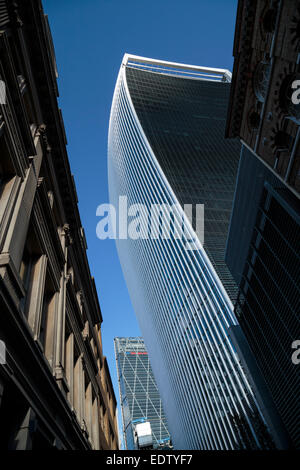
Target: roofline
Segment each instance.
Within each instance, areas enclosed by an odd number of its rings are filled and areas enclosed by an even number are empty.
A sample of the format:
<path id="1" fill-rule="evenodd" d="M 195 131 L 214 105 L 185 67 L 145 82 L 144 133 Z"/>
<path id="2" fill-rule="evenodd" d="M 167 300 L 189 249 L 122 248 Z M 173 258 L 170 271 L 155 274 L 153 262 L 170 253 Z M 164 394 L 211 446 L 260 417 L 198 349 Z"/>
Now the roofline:
<path id="1" fill-rule="evenodd" d="M 226 69 L 208 67 L 193 65 L 185 64 L 174 62 L 167 61 L 144 57 L 125 53 L 122 60 L 122 65 L 127 66 L 129 61 L 137 62 L 140 64 L 159 66 L 166 66 L 170 68 L 194 71 L 200 73 L 208 74 L 212 73 L 221 77 L 226 81 L 231 81 L 231 77 L 232 75 L 230 71 Z"/>

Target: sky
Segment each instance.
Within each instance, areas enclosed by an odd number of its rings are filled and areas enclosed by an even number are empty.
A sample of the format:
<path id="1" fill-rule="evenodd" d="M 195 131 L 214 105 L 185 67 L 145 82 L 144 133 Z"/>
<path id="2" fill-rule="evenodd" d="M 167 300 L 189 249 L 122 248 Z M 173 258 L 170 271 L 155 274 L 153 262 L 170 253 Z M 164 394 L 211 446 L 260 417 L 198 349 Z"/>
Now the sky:
<path id="1" fill-rule="evenodd" d="M 109 202 L 107 174 L 107 138 L 110 110 L 114 88 L 124 52 L 147 57 L 202 66 L 232 69 L 233 60 L 232 56 L 237 0 L 42 0 L 44 11 L 48 16 L 54 43 L 58 70 L 59 105 L 62 110 L 68 143 L 67 147 L 71 169 L 74 176 L 78 195 L 80 216 L 86 235 L 91 273 L 95 278 L 103 319 L 102 329 L 103 351 L 107 357 L 118 404 L 119 396 L 113 342 L 114 336 L 137 336 L 141 335 L 130 300 L 119 262 L 114 240 L 99 240 L 96 235 L 96 225 L 100 219 L 95 215 L 98 205 Z"/>

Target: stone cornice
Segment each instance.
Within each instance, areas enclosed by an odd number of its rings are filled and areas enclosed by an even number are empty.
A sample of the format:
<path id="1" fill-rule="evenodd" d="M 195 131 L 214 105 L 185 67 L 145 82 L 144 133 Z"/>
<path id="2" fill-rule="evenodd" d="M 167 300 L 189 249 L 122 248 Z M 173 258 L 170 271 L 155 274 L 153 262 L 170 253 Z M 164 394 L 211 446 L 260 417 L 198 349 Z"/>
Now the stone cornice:
<path id="1" fill-rule="evenodd" d="M 230 95 L 228 107 L 228 113 L 225 134 L 226 137 L 238 137 L 244 108 L 248 79 L 249 81 L 250 66 L 252 51 L 252 38 L 255 19 L 256 4 L 257 0 L 239 0 L 236 22 L 233 54 L 235 58 L 232 79 Z"/>
<path id="2" fill-rule="evenodd" d="M 51 147 L 51 155 L 53 162 L 53 167 L 58 184 L 59 198 L 64 210 L 65 220 L 70 226 L 70 230 L 76 252 L 76 260 L 79 267 L 81 278 L 84 278 L 83 287 L 86 294 L 92 321 L 94 324 L 102 321 L 102 316 L 94 281 L 91 276 L 84 244 L 81 239 L 80 232 L 82 226 L 77 205 L 77 196 L 66 150 L 66 138 L 62 120 L 61 112 L 58 107 L 57 102 L 57 89 L 55 73 L 54 74 L 52 60 L 49 51 L 49 40 L 45 26 L 45 20 L 41 9 L 38 15 L 35 6 L 37 0 L 30 0 L 31 9 L 26 10 L 22 16 L 26 25 L 28 21 L 33 22 L 33 31 L 37 31 L 38 35 L 38 39 L 32 37 L 29 28 L 28 33 L 29 40 L 32 45 L 32 61 L 34 65 L 39 71 L 39 82 L 37 86 L 44 122 L 47 127 L 47 145 L 50 150 Z"/>

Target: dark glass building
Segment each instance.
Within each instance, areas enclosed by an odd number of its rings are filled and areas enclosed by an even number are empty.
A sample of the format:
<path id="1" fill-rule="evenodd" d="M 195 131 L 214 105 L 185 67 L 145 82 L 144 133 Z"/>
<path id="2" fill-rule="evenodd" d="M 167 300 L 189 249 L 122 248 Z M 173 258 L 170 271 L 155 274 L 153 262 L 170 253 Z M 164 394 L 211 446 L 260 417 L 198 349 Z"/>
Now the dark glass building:
<path id="1" fill-rule="evenodd" d="M 236 193 L 226 255 L 226 261 L 239 287 L 239 292 L 235 308 L 237 318 L 247 338 L 289 437 L 293 445 L 300 449 L 300 407 L 299 398 L 300 382 L 299 367 L 292 362 L 292 343 L 299 338 L 300 326 L 300 258 L 299 254 L 300 238 L 300 201 L 250 150 L 243 148 L 238 176 Z"/>
<path id="2" fill-rule="evenodd" d="M 114 341 L 120 393 L 123 428 L 124 443 L 125 449 L 129 450 L 136 449 L 136 443 L 134 438 L 135 424 L 146 422 L 150 422 L 151 426 L 153 442 L 153 447 L 156 448 L 161 445 L 166 445 L 170 442 L 170 438 L 159 392 L 156 384 L 143 339 L 140 337 L 135 337 L 123 338 L 117 337 Z"/>

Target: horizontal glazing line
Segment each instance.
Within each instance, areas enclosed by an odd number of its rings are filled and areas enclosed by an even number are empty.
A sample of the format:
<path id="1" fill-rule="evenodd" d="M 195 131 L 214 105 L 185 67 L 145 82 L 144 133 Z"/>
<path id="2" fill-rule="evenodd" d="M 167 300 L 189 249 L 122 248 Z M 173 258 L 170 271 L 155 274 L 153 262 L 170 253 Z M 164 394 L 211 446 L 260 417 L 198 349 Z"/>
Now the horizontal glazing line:
<path id="1" fill-rule="evenodd" d="M 152 66 L 144 64 L 140 64 L 129 62 L 128 63 L 125 67 L 138 69 L 147 71 L 148 70 L 155 73 L 166 72 L 167 75 L 172 75 L 174 74 L 186 77 L 188 75 L 193 75 L 198 76 L 202 78 L 212 78 L 216 80 L 216 81 L 220 81 L 222 80 L 222 76 L 214 74 L 210 74 L 205 72 L 196 72 L 198 71 L 190 72 L 183 69 L 178 69 L 174 68 L 170 69 L 162 67 L 156 66 Z"/>

